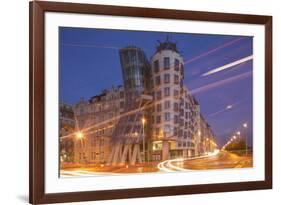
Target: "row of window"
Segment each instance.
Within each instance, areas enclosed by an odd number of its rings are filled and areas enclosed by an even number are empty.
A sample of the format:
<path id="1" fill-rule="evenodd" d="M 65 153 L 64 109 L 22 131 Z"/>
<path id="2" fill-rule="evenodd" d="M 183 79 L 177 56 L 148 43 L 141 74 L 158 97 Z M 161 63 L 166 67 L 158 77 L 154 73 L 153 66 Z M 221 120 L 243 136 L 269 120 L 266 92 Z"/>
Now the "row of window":
<path id="1" fill-rule="evenodd" d="M 155 123 L 154 120 L 154 116 L 152 116 L 152 122 L 151 122 L 152 124 L 157 123 L 155 124 L 160 124 L 162 121 L 161 115 L 157 115 L 155 118 Z M 164 121 L 168 122 L 172 120 L 172 114 L 169 112 L 165 112 L 164 115 Z M 179 117 L 178 115 L 174 115 L 173 117 L 174 121 L 175 124 L 179 123 L 180 119 L 179 121 Z"/>
<path id="2" fill-rule="evenodd" d="M 164 84 L 170 84 L 171 82 L 171 75 L 170 73 L 166 73 L 162 75 L 163 76 L 163 80 Z M 152 87 L 156 86 L 160 86 L 161 85 L 161 75 L 157 75 L 159 76 L 156 76 L 154 82 L 155 80 L 155 86 L 153 80 L 151 82 L 152 86 L 151 84 Z M 183 80 L 180 80 L 180 76 L 175 74 L 174 75 L 173 83 L 177 85 L 179 84 L 183 85 Z"/>
<path id="3" fill-rule="evenodd" d="M 188 138 L 192 139 L 193 137 L 193 135 L 191 131 L 183 131 L 182 129 L 175 127 L 172 129 L 171 125 L 168 124 L 164 125 L 164 132 L 159 131 L 162 129 L 158 128 L 155 128 L 155 135 L 158 136 L 162 134 L 164 135 L 166 133 L 171 133 L 173 130 L 173 136 L 179 136 L 177 137 L 186 139 Z"/>
<path id="4" fill-rule="evenodd" d="M 171 102 L 170 100 L 166 100 L 166 101 L 163 102 L 165 103 L 159 103 L 155 105 L 155 109 L 157 112 L 161 112 L 162 110 L 162 104 L 163 106 L 164 111 L 166 109 L 170 109 L 173 104 L 173 110 L 175 111 L 179 111 L 179 103 L 177 102 L 171 103 Z M 154 112 L 154 109 L 153 110 Z"/>
<path id="5" fill-rule="evenodd" d="M 190 142 L 178 142 L 178 147 L 193 147 L 196 145 L 194 143 Z"/>
<path id="6" fill-rule="evenodd" d="M 174 62 L 174 70 L 176 71 L 180 71 L 180 67 L 182 72 L 183 70 L 183 64 L 180 65 L 180 61 L 177 59 L 175 59 Z M 168 57 L 164 57 L 164 68 L 162 69 L 167 70 L 169 70 L 171 67 L 170 58 Z M 158 73 L 160 71 L 159 60 L 155 60 L 153 63 L 153 68 L 155 73 Z"/>
<path id="7" fill-rule="evenodd" d="M 152 93 L 153 98 L 157 100 L 161 100 L 162 96 L 162 90 L 157 90 L 159 91 L 153 92 Z M 164 91 L 164 97 L 168 97 L 171 96 L 171 88 L 169 87 L 165 87 L 163 91 Z M 173 92 L 174 94 L 173 96 L 175 97 L 179 97 L 179 91 L 175 89 Z"/>
<path id="8" fill-rule="evenodd" d="M 99 152 L 101 153 L 95 152 L 91 152 L 91 160 L 97 160 L 95 159 L 104 160 L 104 152 Z M 84 153 L 79 153 L 79 160 L 86 160 L 87 158 L 86 159 L 86 154 Z"/>

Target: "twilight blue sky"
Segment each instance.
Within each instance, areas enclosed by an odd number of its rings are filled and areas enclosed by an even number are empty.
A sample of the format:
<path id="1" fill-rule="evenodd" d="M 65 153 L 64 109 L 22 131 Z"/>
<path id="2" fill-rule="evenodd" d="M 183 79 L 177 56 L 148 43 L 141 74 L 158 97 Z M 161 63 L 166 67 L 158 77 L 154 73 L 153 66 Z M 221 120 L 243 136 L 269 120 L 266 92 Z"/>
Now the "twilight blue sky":
<path id="1" fill-rule="evenodd" d="M 252 37 L 242 36 L 210 35 L 205 35 L 182 33 L 148 32 L 79 28 L 72 28 L 62 27 L 59 30 L 60 44 L 60 101 L 72 104 L 76 103 L 82 96 L 86 99 L 100 93 L 102 89 L 122 84 L 122 76 L 119 58 L 118 49 L 130 45 L 134 45 L 143 49 L 149 60 L 155 51 L 157 40 L 164 41 L 168 35 L 171 41 L 177 42 L 177 46 L 185 62 L 185 83 L 189 89 L 200 103 L 200 108 L 203 115 L 212 128 L 218 140 L 219 145 L 223 145 L 235 131 L 243 131 L 242 124 L 246 121 L 249 125 L 247 132 L 248 137 L 252 139 L 252 89 L 253 77 L 252 73 L 253 67 L 252 61 L 248 61 L 211 75 L 202 77 L 202 74 L 216 68 L 248 56 L 252 55 Z M 232 105 L 232 109 L 225 109 L 228 105 Z"/>

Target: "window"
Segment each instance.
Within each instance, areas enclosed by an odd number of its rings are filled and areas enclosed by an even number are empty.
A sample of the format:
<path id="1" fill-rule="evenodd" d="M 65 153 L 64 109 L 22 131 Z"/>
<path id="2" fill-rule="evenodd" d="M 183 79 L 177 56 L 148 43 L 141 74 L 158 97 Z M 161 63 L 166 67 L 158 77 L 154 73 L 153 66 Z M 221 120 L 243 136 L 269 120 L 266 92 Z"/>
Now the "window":
<path id="1" fill-rule="evenodd" d="M 168 57 L 164 57 L 164 68 L 165 70 L 170 68 L 170 58 Z"/>
<path id="2" fill-rule="evenodd" d="M 177 59 L 175 59 L 174 64 L 175 71 L 179 71 L 179 60 Z"/>
<path id="3" fill-rule="evenodd" d="M 165 101 L 164 103 L 164 107 L 165 109 L 169 109 L 170 107 L 170 101 Z"/>
<path id="4" fill-rule="evenodd" d="M 162 95 L 161 90 L 159 91 L 157 91 L 156 96 L 157 100 L 160 100 Z"/>
<path id="5" fill-rule="evenodd" d="M 120 103 L 120 107 L 121 109 L 124 108 L 124 101 L 121 101 Z"/>
<path id="6" fill-rule="evenodd" d="M 171 126 L 169 124 L 165 124 L 167 125 L 164 125 L 164 132 L 166 133 L 170 133 L 171 131 Z"/>
<path id="7" fill-rule="evenodd" d="M 178 111 L 179 110 L 179 106 L 178 103 L 175 102 L 174 105 L 174 111 Z"/>
<path id="8" fill-rule="evenodd" d="M 122 90 L 120 93 L 120 98 L 123 98 L 124 96 L 124 92 Z"/>
<path id="9" fill-rule="evenodd" d="M 178 116 L 176 115 L 174 115 L 174 123 L 177 124 L 178 122 Z"/>
<path id="10" fill-rule="evenodd" d="M 184 110 L 182 109 L 180 109 L 180 116 L 184 116 Z"/>
<path id="11" fill-rule="evenodd" d="M 174 90 L 174 95 L 176 98 L 179 94 L 179 91 L 178 90 Z"/>
<path id="12" fill-rule="evenodd" d="M 159 135 L 159 128 L 156 128 L 155 133 L 157 135 Z"/>
<path id="13" fill-rule="evenodd" d="M 165 114 L 165 121 L 170 121 L 170 114 L 171 113 L 167 112 Z"/>
<path id="14" fill-rule="evenodd" d="M 164 95 L 166 96 L 170 96 L 170 88 L 169 87 L 165 87 L 164 90 Z"/>
<path id="15" fill-rule="evenodd" d="M 164 74 L 164 83 L 168 84 L 169 82 L 170 84 L 170 74 Z"/>
<path id="16" fill-rule="evenodd" d="M 104 152 L 101 152 L 100 159 L 103 160 L 104 158 Z"/>
<path id="17" fill-rule="evenodd" d="M 156 76 L 155 81 L 155 85 L 159 86 L 161 83 L 161 76 Z"/>
<path id="18" fill-rule="evenodd" d="M 155 61 L 154 62 L 154 72 L 157 73 L 159 72 L 159 61 L 157 60 Z"/>
<path id="19" fill-rule="evenodd" d="M 161 123 L 161 116 L 159 114 L 156 118 L 156 123 Z"/>
<path id="20" fill-rule="evenodd" d="M 175 126 L 174 131 L 174 136 L 177 136 L 177 128 Z"/>
<path id="21" fill-rule="evenodd" d="M 151 119 L 151 124 L 155 123 L 154 122 L 154 116 L 152 114 Z"/>
<path id="22" fill-rule="evenodd" d="M 183 130 L 181 128 L 178 133 L 180 138 L 181 137 L 183 136 Z"/>
<path id="23" fill-rule="evenodd" d="M 159 104 L 157 104 L 156 107 L 157 112 L 161 112 L 161 103 Z"/>
<path id="24" fill-rule="evenodd" d="M 183 64 L 181 64 L 181 65 L 181 71 L 180 71 L 183 76 L 184 68 Z"/>
<path id="25" fill-rule="evenodd" d="M 174 84 L 179 84 L 179 76 L 178 75 L 174 75 Z"/>

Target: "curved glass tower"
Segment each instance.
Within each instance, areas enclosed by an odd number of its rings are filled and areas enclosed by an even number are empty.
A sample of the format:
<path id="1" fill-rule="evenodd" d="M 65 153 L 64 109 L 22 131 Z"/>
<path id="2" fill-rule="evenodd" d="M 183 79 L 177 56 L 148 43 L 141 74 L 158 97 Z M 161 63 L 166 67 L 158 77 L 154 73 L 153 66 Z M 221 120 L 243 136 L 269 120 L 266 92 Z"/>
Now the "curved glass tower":
<path id="1" fill-rule="evenodd" d="M 147 77 L 149 70 L 149 64 L 147 60 L 144 51 L 139 48 L 134 46 L 130 46 L 124 48 L 119 51 L 120 59 L 122 70 L 123 78 L 125 93 L 125 100 L 126 108 L 129 109 L 135 108 L 135 100 L 141 96 L 146 90 L 147 88 L 147 84 L 144 80 L 148 78 Z"/>

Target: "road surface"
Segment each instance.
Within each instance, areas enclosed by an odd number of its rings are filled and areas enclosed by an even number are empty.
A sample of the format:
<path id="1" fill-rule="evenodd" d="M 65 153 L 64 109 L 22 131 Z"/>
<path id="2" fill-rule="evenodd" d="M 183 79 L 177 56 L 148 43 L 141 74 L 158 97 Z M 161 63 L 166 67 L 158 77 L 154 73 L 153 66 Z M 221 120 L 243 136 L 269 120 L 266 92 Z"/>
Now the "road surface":
<path id="1" fill-rule="evenodd" d="M 252 156 L 239 156 L 235 154 L 225 151 L 221 151 L 207 156 L 197 157 L 190 159 L 181 159 L 167 160 L 163 162 L 159 163 L 158 167 L 161 171 L 168 172 L 180 171 L 197 170 L 219 169 L 234 168 L 242 168 L 253 167 L 253 163 Z"/>
<path id="2" fill-rule="evenodd" d="M 169 172 L 185 171 L 200 170 L 219 169 L 234 168 L 240 168 L 253 167 L 252 156 L 239 156 L 235 154 L 225 151 L 216 151 L 218 152 L 211 153 L 205 156 L 196 157 L 187 159 L 174 159 L 168 160 L 158 163 L 154 163 L 131 166 L 93 166 L 69 168 L 61 169 L 61 177 L 67 177 L 92 176 L 126 174 L 134 173 Z"/>

